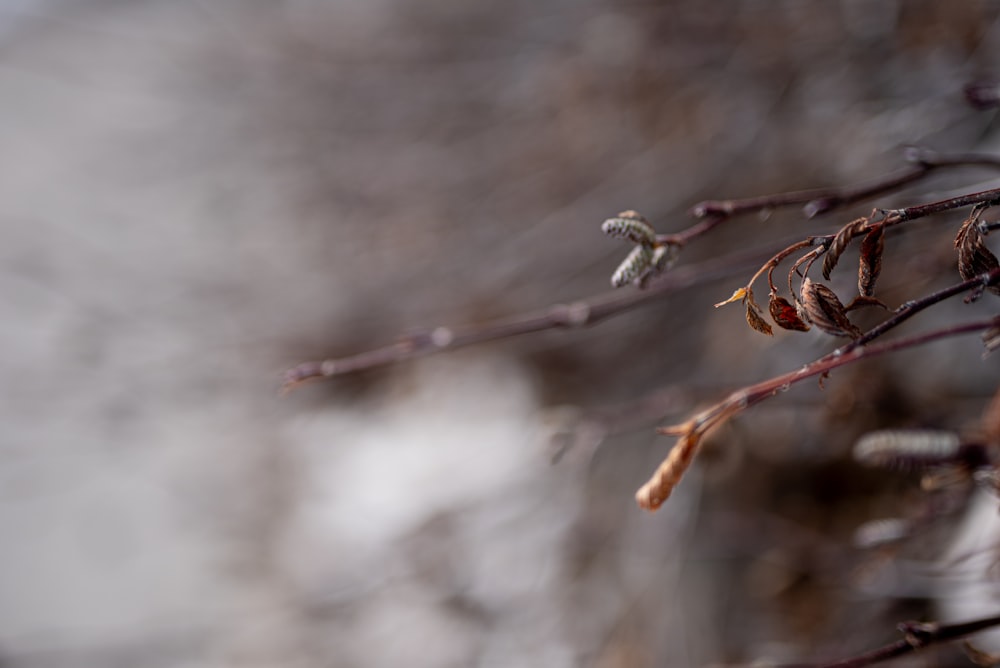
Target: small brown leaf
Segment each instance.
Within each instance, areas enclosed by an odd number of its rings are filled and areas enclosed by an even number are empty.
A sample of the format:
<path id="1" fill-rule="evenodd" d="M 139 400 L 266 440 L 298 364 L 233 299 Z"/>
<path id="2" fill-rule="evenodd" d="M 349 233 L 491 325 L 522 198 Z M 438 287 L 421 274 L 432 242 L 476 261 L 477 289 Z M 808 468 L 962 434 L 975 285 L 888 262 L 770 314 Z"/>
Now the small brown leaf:
<path id="1" fill-rule="evenodd" d="M 861 243 L 858 278 L 858 286 L 859 294 L 864 297 L 873 297 L 875 283 L 881 271 L 882 257 L 884 246 L 884 227 L 880 225 L 873 228 L 866 234 Z"/>
<path id="2" fill-rule="evenodd" d="M 741 287 L 733 292 L 732 296 L 726 300 L 715 304 L 714 306 L 718 308 L 724 305 L 732 303 L 737 301 L 741 301 L 745 299 L 748 293 L 747 287 Z"/>
<path id="3" fill-rule="evenodd" d="M 969 280 L 997 268 L 1000 264 L 997 258 L 986 246 L 977 224 L 983 209 L 978 207 L 962 225 L 955 239 L 954 244 L 959 256 L 958 263 L 959 273 L 964 280 Z M 974 289 L 966 301 L 976 301 L 982 294 L 984 287 L 979 287 Z M 988 288 L 992 293 L 1000 295 L 1000 287 L 994 285 Z"/>
<path id="4" fill-rule="evenodd" d="M 761 308 L 756 302 L 751 288 L 747 287 L 745 302 L 746 304 L 746 319 L 750 327 L 754 330 L 769 336 L 773 335 L 772 327 L 763 319 Z"/>
<path id="5" fill-rule="evenodd" d="M 826 252 L 823 263 L 822 270 L 823 277 L 829 280 L 833 269 L 836 265 L 840 257 L 852 240 L 859 235 L 869 220 L 866 218 L 859 218 L 842 227 L 835 236 Z"/>
<path id="6" fill-rule="evenodd" d="M 746 319 L 751 328 L 759 332 L 769 336 L 773 335 L 773 331 L 770 325 L 763 318 L 759 311 L 759 307 L 754 303 L 748 300 L 746 314 Z"/>
<path id="7" fill-rule="evenodd" d="M 769 311 L 772 318 L 777 325 L 782 328 L 787 330 L 802 331 L 808 331 L 810 327 L 799 315 L 796 308 L 786 299 L 777 295 L 776 293 L 771 293 L 769 303 Z"/>
<path id="8" fill-rule="evenodd" d="M 831 335 L 858 338 L 863 333 L 847 318 L 844 306 L 834 292 L 824 284 L 812 282 L 808 277 L 802 280 L 800 295 L 803 311 L 808 320 L 818 328 Z"/>

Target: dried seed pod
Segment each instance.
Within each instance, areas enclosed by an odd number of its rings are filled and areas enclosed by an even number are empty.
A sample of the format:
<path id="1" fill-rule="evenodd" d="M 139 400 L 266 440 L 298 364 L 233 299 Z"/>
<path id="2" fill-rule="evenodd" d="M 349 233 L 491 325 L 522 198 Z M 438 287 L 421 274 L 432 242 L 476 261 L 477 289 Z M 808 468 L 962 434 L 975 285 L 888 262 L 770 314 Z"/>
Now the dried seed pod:
<path id="1" fill-rule="evenodd" d="M 653 252 L 651 248 L 643 245 L 637 245 L 629 254 L 612 275 L 611 284 L 615 287 L 621 287 L 629 283 L 641 275 L 651 265 L 653 257 Z"/>
<path id="2" fill-rule="evenodd" d="M 826 252 L 823 263 L 822 270 L 822 275 L 828 280 L 833 269 L 836 265 L 840 257 L 853 239 L 861 233 L 864 227 L 868 222 L 868 218 L 859 218 L 841 228 L 835 236 Z"/>
<path id="3" fill-rule="evenodd" d="M 861 243 L 859 264 L 858 281 L 859 295 L 872 298 L 876 281 L 881 271 L 882 257 L 884 249 L 884 227 L 880 225 L 873 228 L 866 234 Z"/>
<path id="4" fill-rule="evenodd" d="M 808 331 L 810 327 L 799 315 L 797 309 L 787 300 L 772 292 L 769 301 L 769 311 L 772 318 L 777 325 L 783 329 L 797 331 Z"/>
<path id="5" fill-rule="evenodd" d="M 982 208 L 977 208 L 962 225 L 955 238 L 954 245 L 959 254 L 958 265 L 959 273 L 964 280 L 969 280 L 997 268 L 1000 264 L 997 258 L 985 245 L 982 234 L 978 228 L 979 216 L 982 212 Z M 974 301 L 980 297 L 983 291 L 981 287 L 975 289 L 966 301 Z M 1000 287 L 994 285 L 988 288 L 991 292 L 1000 295 Z"/>
<path id="6" fill-rule="evenodd" d="M 867 433 L 856 442 L 853 453 L 856 460 L 870 466 L 910 470 L 956 462 L 961 459 L 961 440 L 957 434 L 947 431 L 923 430 L 880 430 Z"/>
<path id="7" fill-rule="evenodd" d="M 805 315 L 806 319 L 821 330 L 831 335 L 858 338 L 863 334 L 847 317 L 844 306 L 834 292 L 825 285 L 811 281 L 808 277 L 802 280 L 800 293 L 801 313 Z"/>
<path id="8" fill-rule="evenodd" d="M 645 218 L 635 211 L 628 210 L 620 213 L 615 217 L 605 220 L 602 224 L 601 228 L 604 233 L 612 237 L 626 240 L 646 246 L 654 246 L 656 239 L 656 234 L 654 229 Z"/>
<path id="9" fill-rule="evenodd" d="M 904 518 L 885 518 L 868 521 L 855 529 L 853 541 L 855 546 L 864 549 L 869 549 L 882 546 L 900 541 L 911 534 L 913 522 Z"/>

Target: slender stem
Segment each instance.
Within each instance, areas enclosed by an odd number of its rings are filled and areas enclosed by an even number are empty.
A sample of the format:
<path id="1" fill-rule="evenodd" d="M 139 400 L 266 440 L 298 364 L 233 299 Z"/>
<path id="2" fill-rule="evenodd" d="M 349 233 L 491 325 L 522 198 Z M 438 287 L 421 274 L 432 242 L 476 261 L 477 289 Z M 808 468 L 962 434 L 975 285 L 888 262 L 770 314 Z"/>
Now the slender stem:
<path id="1" fill-rule="evenodd" d="M 812 218 L 866 200 L 891 192 L 916 182 L 938 169 L 975 166 L 979 167 L 1000 168 L 1000 156 L 984 154 L 938 154 L 925 149 L 910 148 L 906 156 L 911 165 L 903 169 L 868 182 L 851 186 L 802 190 L 741 199 L 721 200 L 707 200 L 699 203 L 690 209 L 691 215 L 702 220 L 688 228 L 677 233 L 659 236 L 660 241 L 681 244 L 703 235 L 733 217 L 744 214 L 801 205 L 807 218 Z M 956 204 L 953 208 L 964 205 Z"/>
<path id="2" fill-rule="evenodd" d="M 997 284 L 1000 280 L 1000 269 L 994 269 L 988 273 L 938 291 L 920 299 L 905 303 L 897 309 L 894 315 L 873 328 L 857 339 L 839 349 L 841 353 L 849 352 L 855 348 L 864 345 L 905 321 L 923 309 L 948 298 L 976 288 Z"/>
<path id="3" fill-rule="evenodd" d="M 337 376 L 387 365 L 439 352 L 550 329 L 565 329 L 586 327 L 651 302 L 661 297 L 704 283 L 744 273 L 755 267 L 772 252 L 769 246 L 717 258 L 678 268 L 650 283 L 648 289 L 636 291 L 616 291 L 566 304 L 556 304 L 540 310 L 480 324 L 451 327 L 441 326 L 402 336 L 394 343 L 343 358 L 306 362 L 286 371 L 282 391 L 287 391 L 308 380 Z"/>
<path id="4" fill-rule="evenodd" d="M 947 642 L 965 637 L 993 627 L 1000 626 L 1000 614 L 966 622 L 953 624 L 925 623 L 910 621 L 899 624 L 897 629 L 905 635 L 901 639 L 870 651 L 848 658 L 822 664 L 804 664 L 786 665 L 781 668 L 862 668 L 920 650 L 933 644 Z"/>
<path id="5" fill-rule="evenodd" d="M 982 203 L 989 204 L 995 204 L 1000 203 L 1000 188 L 960 196 L 926 204 L 888 211 L 884 223 L 888 226 L 954 209 Z"/>

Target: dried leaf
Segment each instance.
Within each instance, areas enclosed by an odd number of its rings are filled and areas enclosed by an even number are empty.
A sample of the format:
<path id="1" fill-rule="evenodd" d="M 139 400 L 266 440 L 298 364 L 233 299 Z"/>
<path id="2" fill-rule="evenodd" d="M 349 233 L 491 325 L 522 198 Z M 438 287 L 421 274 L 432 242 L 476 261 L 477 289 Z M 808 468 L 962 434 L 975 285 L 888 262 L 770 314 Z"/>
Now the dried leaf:
<path id="1" fill-rule="evenodd" d="M 621 287 L 628 284 L 643 273 L 651 264 L 653 257 L 653 251 L 649 247 L 641 245 L 637 245 L 619 266 L 611 277 L 611 284 L 615 287 Z"/>
<path id="2" fill-rule="evenodd" d="M 609 236 L 627 240 L 637 244 L 652 246 L 656 240 L 656 234 L 654 229 L 642 215 L 634 211 L 629 210 L 620 213 L 615 217 L 605 220 L 601 227 L 602 231 Z"/>
<path id="3" fill-rule="evenodd" d="M 769 336 L 774 335 L 771 327 L 763 318 L 761 308 L 756 302 L 751 288 L 748 287 L 746 293 L 746 319 L 750 327 L 754 330 Z"/>
<path id="4" fill-rule="evenodd" d="M 867 306 L 876 306 L 888 311 L 891 310 L 887 305 L 880 300 L 876 298 L 868 296 L 863 296 L 859 295 L 852 299 L 845 307 L 845 312 L 849 312 L 853 310 Z"/>
<path id="5" fill-rule="evenodd" d="M 799 315 L 796 308 L 786 299 L 777 295 L 776 293 L 771 293 L 769 303 L 769 311 L 772 318 L 777 325 L 782 328 L 787 330 L 802 331 L 808 331 L 810 327 Z"/>
<path id="6" fill-rule="evenodd" d="M 847 318 L 845 308 L 833 291 L 825 285 L 811 281 L 808 277 L 802 280 L 800 296 L 803 312 L 808 320 L 818 328 L 831 335 L 858 338 L 863 333 Z"/>
<path id="7" fill-rule="evenodd" d="M 868 222 L 868 218 L 859 218 L 842 227 L 835 236 L 826 252 L 823 263 L 822 270 L 823 277 L 829 280 L 833 269 L 836 265 L 840 257 L 852 240 L 861 233 L 864 227 Z"/>
<path id="8" fill-rule="evenodd" d="M 884 246 L 884 227 L 880 225 L 873 228 L 866 234 L 861 243 L 858 278 L 858 286 L 859 294 L 864 297 L 871 297 L 874 293 L 875 283 L 881 271 L 882 257 Z"/>
<path id="9" fill-rule="evenodd" d="M 699 448 L 700 442 L 700 435 L 692 432 L 682 436 L 659 467 L 650 480 L 645 483 L 636 493 L 636 501 L 641 508 L 651 511 L 657 510 L 668 498 L 690 465 Z"/>
<path id="10" fill-rule="evenodd" d="M 997 268 L 1000 264 L 996 256 L 987 248 L 977 225 L 982 209 L 977 208 L 962 225 L 955 239 L 954 244 L 959 256 L 958 263 L 959 273 L 964 280 L 969 280 Z M 984 288 L 980 287 L 975 289 L 966 301 L 974 301 L 980 297 Z M 991 292 L 1000 295 L 1000 287 L 994 285 L 988 288 Z"/>
<path id="11" fill-rule="evenodd" d="M 733 292 L 731 297 L 725 300 L 714 305 L 717 308 L 737 301 L 741 301 L 745 299 L 748 293 L 747 287 L 742 287 Z"/>
<path id="12" fill-rule="evenodd" d="M 758 305 L 748 300 L 746 312 L 746 319 L 750 327 L 754 330 L 769 336 L 773 335 L 773 331 L 770 325 L 764 319 L 760 313 Z"/>

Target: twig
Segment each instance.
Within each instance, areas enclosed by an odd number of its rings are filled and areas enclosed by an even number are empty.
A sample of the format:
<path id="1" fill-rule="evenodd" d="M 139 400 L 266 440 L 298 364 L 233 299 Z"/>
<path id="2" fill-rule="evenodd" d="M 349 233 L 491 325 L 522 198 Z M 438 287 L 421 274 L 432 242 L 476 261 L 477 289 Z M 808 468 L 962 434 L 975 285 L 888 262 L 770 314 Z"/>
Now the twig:
<path id="1" fill-rule="evenodd" d="M 690 209 L 690 215 L 703 220 L 680 232 L 658 236 L 658 242 L 682 245 L 692 239 L 702 235 L 734 216 L 773 209 L 801 205 L 807 218 L 813 218 L 831 211 L 893 191 L 922 179 L 937 169 L 971 166 L 1000 168 L 1000 157 L 986 154 L 938 154 L 921 148 L 910 148 L 905 157 L 912 163 L 909 167 L 867 183 L 844 187 L 813 189 L 731 200 L 707 200 L 699 203 Z"/>
<path id="2" fill-rule="evenodd" d="M 905 636 L 896 641 L 853 657 L 823 664 L 803 664 L 785 665 L 780 668 L 861 668 L 905 655 L 917 651 L 933 644 L 947 642 L 965 637 L 993 627 L 1000 626 L 1000 614 L 967 622 L 953 624 L 927 623 L 909 621 L 898 624 L 898 630 Z"/>
<path id="3" fill-rule="evenodd" d="M 865 345 L 899 325 L 917 313 L 947 298 L 979 287 L 1000 283 L 1000 267 L 990 272 L 905 304 L 890 318 L 857 339 L 800 368 L 737 390 L 718 403 L 702 411 L 682 424 L 661 428 L 659 433 L 680 436 L 681 439 L 648 482 L 639 489 L 636 495 L 637 502 L 643 509 L 656 510 L 666 500 L 692 460 L 705 433 L 750 407 L 808 378 L 827 374 L 834 369 L 859 360 L 925 344 L 940 339 L 988 329 L 1000 325 L 1000 316 L 986 320 L 949 327 L 878 345 Z"/>
<path id="4" fill-rule="evenodd" d="M 308 362 L 299 365 L 285 372 L 282 391 L 286 392 L 305 381 L 342 375 L 400 362 L 439 352 L 550 329 L 569 329 L 590 326 L 665 296 L 705 282 L 714 281 L 748 271 L 772 253 L 771 247 L 754 249 L 678 268 L 650 283 L 647 289 L 627 292 L 616 291 L 566 304 L 556 304 L 543 309 L 482 324 L 451 327 L 441 326 L 402 336 L 395 343 L 347 357 Z"/>

